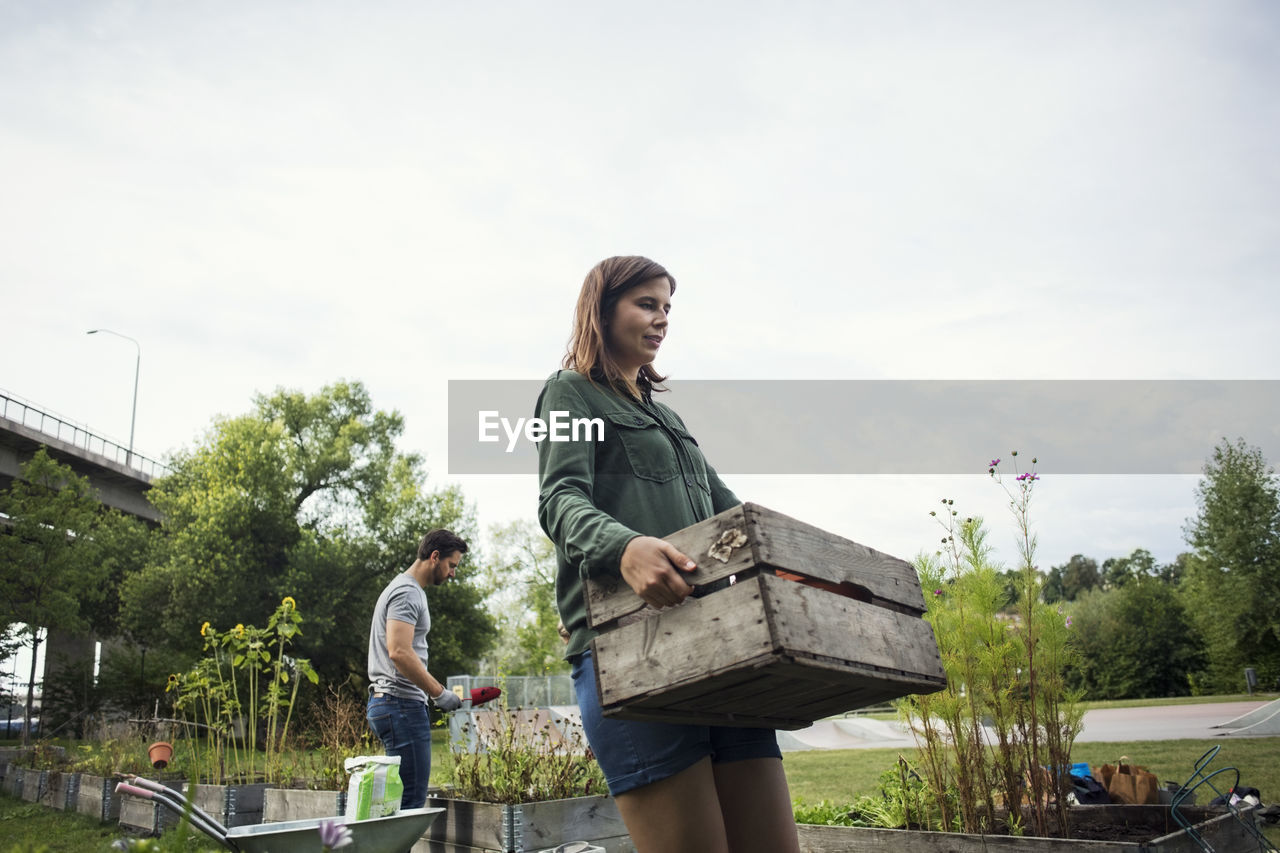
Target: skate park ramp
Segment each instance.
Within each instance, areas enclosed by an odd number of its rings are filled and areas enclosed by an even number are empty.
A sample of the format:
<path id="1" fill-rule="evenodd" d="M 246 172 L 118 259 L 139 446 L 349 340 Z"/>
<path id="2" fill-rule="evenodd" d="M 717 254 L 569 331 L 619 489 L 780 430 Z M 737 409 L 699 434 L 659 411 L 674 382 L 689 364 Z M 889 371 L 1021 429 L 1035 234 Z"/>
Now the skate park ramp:
<path id="1" fill-rule="evenodd" d="M 846 717 L 842 718 L 820 720 L 802 729 L 791 731 L 779 730 L 776 735 L 781 751 L 797 751 L 819 749 L 846 749 L 888 747 L 915 747 L 915 741 L 910 733 L 899 722 L 874 719 L 867 717 Z"/>
<path id="2" fill-rule="evenodd" d="M 1225 730 L 1219 734 L 1226 736 L 1235 735 L 1280 735 L 1280 699 L 1276 699 L 1260 707 L 1226 722 L 1212 727 Z"/>

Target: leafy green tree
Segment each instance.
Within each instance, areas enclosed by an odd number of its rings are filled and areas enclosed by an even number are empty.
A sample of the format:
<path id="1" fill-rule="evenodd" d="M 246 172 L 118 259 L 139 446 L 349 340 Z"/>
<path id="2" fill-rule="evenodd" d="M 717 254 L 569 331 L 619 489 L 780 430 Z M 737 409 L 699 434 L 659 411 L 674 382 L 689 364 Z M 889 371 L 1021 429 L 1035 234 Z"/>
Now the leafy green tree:
<path id="1" fill-rule="evenodd" d="M 562 658 L 564 643 L 559 633 L 559 619 L 555 599 L 555 578 L 556 566 L 554 546 L 535 526 L 526 521 L 517 521 L 491 530 L 493 553 L 484 570 L 487 604 L 497 623 L 498 640 L 493 663 L 495 670 L 507 675 L 539 675 L 568 673 L 570 667 Z"/>
<path id="2" fill-rule="evenodd" d="M 1164 582 L 1174 586 L 1180 585 L 1187 572 L 1187 568 L 1195 558 L 1190 552 L 1181 552 L 1175 558 L 1173 562 L 1160 566 L 1155 574 Z"/>
<path id="3" fill-rule="evenodd" d="M 8 517 L 8 526 L 0 536 L 0 614 L 5 629 L 18 625 L 22 644 L 31 649 L 31 667 L 25 712 L 28 723 L 33 709 L 37 652 L 44 630 L 87 631 L 94 606 L 102 603 L 111 568 L 103 557 L 106 552 L 98 540 L 109 537 L 112 528 L 123 523 L 119 514 L 102 506 L 86 478 L 76 476 L 69 466 L 59 463 L 42 447 L 20 470 L 20 474 L 0 496 L 0 512 Z M 24 742 L 29 742 L 29 725 L 24 725 Z"/>
<path id="4" fill-rule="evenodd" d="M 361 382 L 337 382 L 312 395 L 283 390 L 256 396 L 250 414 L 217 420 L 201 444 L 174 457 L 171 474 L 154 483 L 150 498 L 164 516 L 150 565 L 127 578 L 121 592 L 121 624 L 136 641 L 195 654 L 201 646 L 199 626 L 206 621 L 223 630 L 238 624 L 264 624 L 285 596 L 293 596 L 308 619 L 296 646 L 327 682 L 364 681 L 370 618 L 377 595 L 388 580 L 411 563 L 419 540 L 428 529 L 445 526 L 473 541 L 474 517 L 456 487 L 425 493 L 421 458 L 395 449 L 404 424 L 399 413 L 377 411 Z M 466 671 L 491 642 L 492 622 L 463 570 L 457 583 L 429 594 L 434 626 L 430 640 L 433 672 Z"/>
<path id="5" fill-rule="evenodd" d="M 1156 576 L 1159 572 L 1154 557 L 1145 549 L 1137 548 L 1128 557 L 1109 558 L 1102 564 L 1102 584 L 1104 588 L 1119 588 L 1135 578 Z"/>
<path id="6" fill-rule="evenodd" d="M 1067 600 L 1074 600 L 1087 590 L 1100 586 L 1101 578 L 1096 560 L 1078 555 L 1073 555 L 1063 569 L 1063 582 Z"/>
<path id="7" fill-rule="evenodd" d="M 1185 539 L 1194 550 L 1194 558 L 1186 561 L 1181 587 L 1188 610 L 1207 643 L 1207 665 L 1197 679 L 1197 689 L 1206 692 L 1229 692 L 1243 687 L 1243 667 L 1254 666 L 1263 684 L 1280 677 L 1280 492 L 1276 476 L 1259 449 L 1239 439 L 1220 443 L 1204 466 L 1204 475 L 1196 491 L 1199 512 L 1184 528 Z"/>
<path id="8" fill-rule="evenodd" d="M 1090 699 L 1113 699 L 1182 696 L 1191 693 L 1190 675 L 1204 665 L 1203 645 L 1173 587 L 1148 574 L 1134 574 L 1117 588 L 1088 590 L 1070 608 L 1071 625 L 1080 654 L 1068 677 L 1073 685 L 1083 689 Z"/>

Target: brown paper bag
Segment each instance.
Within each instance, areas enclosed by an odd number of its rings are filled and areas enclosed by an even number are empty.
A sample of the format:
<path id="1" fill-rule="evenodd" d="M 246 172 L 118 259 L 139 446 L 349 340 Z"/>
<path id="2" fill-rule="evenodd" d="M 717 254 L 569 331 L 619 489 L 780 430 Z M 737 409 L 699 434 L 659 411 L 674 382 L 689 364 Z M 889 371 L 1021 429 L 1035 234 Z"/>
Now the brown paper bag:
<path id="1" fill-rule="evenodd" d="M 1098 769 L 1098 774 L 1097 778 L 1104 788 L 1110 791 L 1110 782 L 1116 771 L 1116 766 L 1108 764 L 1103 764 Z"/>
<path id="2" fill-rule="evenodd" d="M 1154 775 L 1141 766 L 1120 763 L 1115 769 L 1106 764 L 1099 772 L 1107 779 L 1103 783 L 1113 801 L 1128 804 L 1157 804 L 1159 800 L 1159 783 Z"/>

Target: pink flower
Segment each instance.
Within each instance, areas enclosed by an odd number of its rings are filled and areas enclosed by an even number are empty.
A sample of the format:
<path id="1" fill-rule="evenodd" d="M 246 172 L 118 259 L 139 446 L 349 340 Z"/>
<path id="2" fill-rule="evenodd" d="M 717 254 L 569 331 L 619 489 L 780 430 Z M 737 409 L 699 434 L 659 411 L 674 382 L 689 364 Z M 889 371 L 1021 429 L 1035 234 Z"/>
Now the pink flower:
<path id="1" fill-rule="evenodd" d="M 318 828 L 322 845 L 325 851 L 330 851 L 350 845 L 353 841 L 350 828 L 337 820 L 325 820 L 320 822 Z"/>

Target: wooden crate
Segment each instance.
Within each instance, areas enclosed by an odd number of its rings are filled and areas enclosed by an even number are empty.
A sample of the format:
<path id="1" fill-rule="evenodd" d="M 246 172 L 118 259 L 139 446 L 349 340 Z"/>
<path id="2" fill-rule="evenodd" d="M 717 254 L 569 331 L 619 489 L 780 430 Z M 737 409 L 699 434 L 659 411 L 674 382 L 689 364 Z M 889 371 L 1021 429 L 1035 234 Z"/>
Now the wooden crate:
<path id="1" fill-rule="evenodd" d="M 818 719 L 906 695 L 939 691 L 946 683 L 932 627 L 922 619 L 924 603 L 917 573 L 910 564 L 763 507 L 748 502 L 665 538 L 699 564 L 687 577 L 697 591 L 681 605 L 659 611 L 646 606 L 620 578 L 590 579 L 587 591 L 590 623 L 601 632 L 591 644 L 603 714 L 625 719 L 796 729 Z"/>

